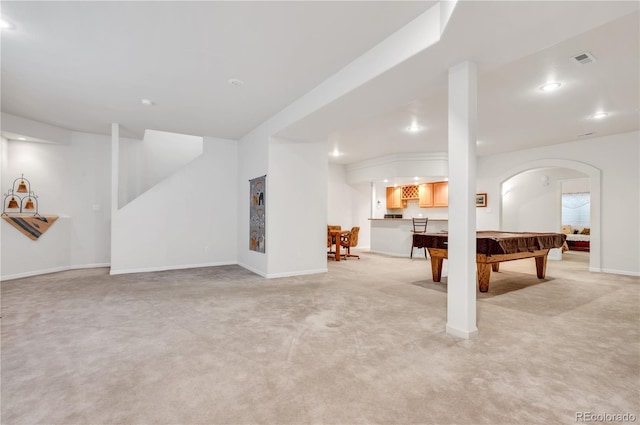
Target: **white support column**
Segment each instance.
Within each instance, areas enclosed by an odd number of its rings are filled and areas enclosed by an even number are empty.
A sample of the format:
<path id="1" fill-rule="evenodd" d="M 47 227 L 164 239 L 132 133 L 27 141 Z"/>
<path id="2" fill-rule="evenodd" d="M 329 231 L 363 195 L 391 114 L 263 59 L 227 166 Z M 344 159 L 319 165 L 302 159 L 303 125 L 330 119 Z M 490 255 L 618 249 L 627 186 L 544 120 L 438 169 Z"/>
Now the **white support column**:
<path id="1" fill-rule="evenodd" d="M 476 318 L 476 216 L 475 206 L 476 172 L 477 91 L 477 69 L 475 63 L 463 62 L 449 69 L 448 142 L 449 183 L 448 274 L 447 321 L 446 332 L 457 337 L 468 339 L 477 335 Z"/>

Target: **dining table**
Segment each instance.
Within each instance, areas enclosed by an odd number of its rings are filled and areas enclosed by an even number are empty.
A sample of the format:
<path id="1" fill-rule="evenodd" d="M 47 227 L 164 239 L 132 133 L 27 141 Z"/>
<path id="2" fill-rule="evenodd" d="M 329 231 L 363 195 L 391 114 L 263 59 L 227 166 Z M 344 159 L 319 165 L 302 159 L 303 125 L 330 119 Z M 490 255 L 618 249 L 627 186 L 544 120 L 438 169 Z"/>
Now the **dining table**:
<path id="1" fill-rule="evenodd" d="M 335 244 L 335 261 L 340 261 L 341 254 L 340 253 L 340 247 L 341 249 L 340 240 L 342 235 L 345 234 L 349 233 L 349 230 L 330 230 L 329 232 L 330 236 L 331 234 L 332 240 Z"/>

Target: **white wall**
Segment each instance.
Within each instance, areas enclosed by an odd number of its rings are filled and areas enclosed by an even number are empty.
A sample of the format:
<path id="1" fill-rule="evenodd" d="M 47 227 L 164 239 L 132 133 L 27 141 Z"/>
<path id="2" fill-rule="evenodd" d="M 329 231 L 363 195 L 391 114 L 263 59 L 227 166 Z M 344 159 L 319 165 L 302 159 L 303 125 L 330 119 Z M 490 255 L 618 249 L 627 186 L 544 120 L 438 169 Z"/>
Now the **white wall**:
<path id="1" fill-rule="evenodd" d="M 144 193 L 118 211 L 112 221 L 111 274 L 231 264 L 237 263 L 237 216 L 236 212 L 238 187 L 237 141 L 212 138 L 205 138 L 203 155 Z"/>
<path id="2" fill-rule="evenodd" d="M 327 192 L 327 142 L 314 143 L 298 142 L 279 139 L 273 139 L 269 145 L 269 166 L 267 176 L 267 186 L 266 199 L 267 211 L 266 248 L 268 256 L 268 277 L 276 277 L 324 272 L 327 270 L 326 254 Z"/>
<path id="3" fill-rule="evenodd" d="M 500 190 L 501 183 L 516 174 L 527 169 L 528 164 L 554 163 L 560 161 L 591 165 L 601 171 L 602 180 L 600 205 L 601 225 L 600 271 L 633 275 L 640 275 L 640 134 L 635 132 L 613 135 L 484 157 L 478 158 L 478 169 L 477 192 L 488 192 L 488 208 L 477 208 L 478 229 L 499 229 L 500 217 Z"/>
<path id="4" fill-rule="evenodd" d="M 448 176 L 448 164 L 447 153 L 401 153 L 368 160 L 346 166 L 347 170 L 347 180 L 350 184 L 366 182 L 381 182 L 386 179 L 390 180 L 390 185 L 397 183 L 401 184 L 406 183 L 406 179 L 413 179 L 414 176 L 418 176 L 424 181 L 439 181 Z"/>
<path id="5" fill-rule="evenodd" d="M 269 240 L 274 240 L 267 234 L 266 254 L 261 254 L 249 250 L 248 222 L 249 212 L 248 183 L 249 179 L 266 174 L 274 169 L 271 163 L 271 152 L 267 152 L 271 136 L 276 136 L 288 127 L 397 65 L 439 40 L 440 32 L 449 16 L 451 8 L 442 9 L 436 5 L 365 53 L 276 114 L 243 137 L 239 144 L 239 163 L 238 245 L 239 249 L 238 256 L 239 263 L 246 268 L 264 276 L 281 273 L 275 270 L 267 270 L 270 266 L 279 264 L 279 258 L 273 262 L 267 260 L 272 254 L 269 247 Z M 323 180 L 325 191 L 314 195 L 324 199 L 324 213 L 311 225 L 325 228 L 327 221 L 326 200 L 327 170 L 326 161 L 328 153 L 325 140 L 325 150 L 320 156 L 325 163 L 324 174 L 315 176 L 318 181 Z M 266 199 L 267 232 L 271 231 L 278 235 L 288 232 L 286 224 L 281 228 L 269 224 L 270 218 L 279 215 L 281 205 L 270 205 Z M 286 183 L 282 188 L 272 183 L 267 175 L 267 197 L 280 196 L 279 191 L 287 188 Z M 290 260 L 288 270 L 304 270 L 308 265 L 298 265 Z M 309 256 L 314 257 L 316 248 L 310 246 Z M 323 241 L 327 230 L 323 230 Z M 326 241 L 321 244 L 326 248 Z"/>
<path id="6" fill-rule="evenodd" d="M 145 175 L 142 171 L 142 167 L 137 166 L 137 164 L 144 164 L 144 153 L 143 140 L 131 139 L 120 137 L 118 147 L 118 208 L 122 207 L 137 197 L 151 186 L 145 188 Z"/>
<path id="7" fill-rule="evenodd" d="M 352 209 L 352 226 L 360 226 L 357 249 L 369 249 L 371 245 L 371 232 L 370 221 L 369 219 L 371 215 L 371 185 L 368 183 L 351 184 L 350 187 L 352 191 L 352 198 L 354 203 Z"/>
<path id="8" fill-rule="evenodd" d="M 50 143 L 40 143 L 13 140 L 5 142 L 4 154 L 6 158 L 2 171 L 2 193 L 6 193 L 16 179 L 23 173 L 31 184 L 30 188 L 38 197 L 39 211 L 41 215 L 55 215 L 62 216 L 36 241 L 32 241 L 4 220 L 1 221 L 2 275 L 3 280 L 60 270 L 68 269 L 70 265 L 70 216 L 71 212 L 70 197 L 72 186 L 70 175 L 71 162 L 69 156 L 70 146 Z"/>
<path id="9" fill-rule="evenodd" d="M 109 158 L 110 146 L 108 137 L 59 129 L 24 119 L 19 119 L 20 128 L 4 127 L 7 131 L 23 131 L 25 136 L 31 137 L 30 128 L 35 128 L 39 137 L 47 137 L 45 130 L 52 130 L 51 134 L 59 143 L 45 143 L 12 140 L 3 142 L 2 177 L 3 194 L 10 187 L 14 179 L 24 173 L 31 183 L 31 188 L 38 196 L 40 215 L 57 215 L 61 217 L 36 241 L 32 241 L 2 220 L 2 279 L 8 279 L 72 268 L 102 266 L 108 265 L 110 260 L 109 243 L 110 214 L 109 209 Z"/>
<path id="10" fill-rule="evenodd" d="M 202 154 L 203 150 L 203 137 L 187 135 L 154 130 L 146 130 L 142 141 L 120 138 L 119 161 L 119 207 L 122 207 L 145 191 L 152 187 Z"/>
<path id="11" fill-rule="evenodd" d="M 502 207 L 502 230 L 513 231 L 559 232 L 561 228 L 561 197 L 563 180 L 579 177 L 584 175 L 573 170 L 558 168 L 545 168 L 527 171 L 513 177 L 505 182 L 502 189 L 503 196 Z"/>
<path id="12" fill-rule="evenodd" d="M 267 277 L 267 258 L 270 253 L 269 243 L 270 237 L 269 228 L 265 229 L 266 247 L 264 253 L 249 250 L 250 243 L 249 226 L 250 202 L 250 187 L 249 180 L 262 176 L 267 174 L 265 199 L 267 227 L 271 216 L 270 205 L 270 198 L 273 188 L 267 171 L 269 148 L 268 137 L 263 130 L 248 135 L 238 142 L 238 186 L 236 213 L 238 226 L 236 230 L 236 240 L 238 264 L 262 276 Z"/>
<path id="13" fill-rule="evenodd" d="M 38 240 L 34 241 L 24 235 L 3 219 L 0 224 L 2 236 L 1 279 L 6 280 L 71 269 L 70 246 L 71 226 L 71 218 L 68 216 L 58 218 L 51 226 Z"/>
<path id="14" fill-rule="evenodd" d="M 588 178 L 572 178 L 574 179 L 569 179 L 562 181 L 562 193 L 583 193 L 590 192 L 590 182 Z"/>
<path id="15" fill-rule="evenodd" d="M 70 156 L 72 165 L 70 171 L 71 182 L 74 189 L 71 199 L 71 267 L 107 266 L 110 262 L 110 227 L 111 223 L 110 202 L 110 140 L 107 136 L 84 133 L 73 132 L 71 138 L 71 147 Z"/>
<path id="16" fill-rule="evenodd" d="M 3 179 L 4 184 L 3 193 L 10 189 L 14 179 L 20 177 L 22 173 L 31 182 L 31 188 L 38 197 L 39 211 L 41 215 L 50 214 L 63 215 L 67 216 L 71 215 L 71 198 L 75 188 L 71 180 L 71 146 L 51 143 L 44 143 L 10 140 L 7 145 L 7 164 Z"/>
<path id="17" fill-rule="evenodd" d="M 345 230 L 356 226 L 360 227 L 358 242 L 358 249 L 365 249 L 370 247 L 370 227 L 369 220 L 370 216 L 371 186 L 368 182 L 351 185 L 347 183 L 347 171 L 345 165 L 335 164 L 329 164 L 328 173 L 327 214 L 327 224 L 332 224 L 339 225 Z"/>
<path id="18" fill-rule="evenodd" d="M 346 166 L 337 164 L 328 164 L 328 181 L 327 218 L 328 224 L 336 225 L 340 225 L 344 228 L 348 228 L 352 226 L 353 208 L 354 201 L 353 197 L 354 193 L 346 183 Z"/>
<path id="19" fill-rule="evenodd" d="M 329 164 L 328 189 L 328 224 L 338 224 L 345 228 L 356 226 L 361 228 L 359 237 L 358 248 L 366 249 L 371 247 L 371 225 L 369 218 L 383 218 L 385 214 L 403 214 L 404 218 L 417 217 L 421 216 L 433 219 L 448 219 L 448 208 L 420 208 L 417 200 L 411 200 L 407 202 L 407 208 L 401 209 L 386 209 L 386 191 L 387 183 L 379 182 L 373 183 L 373 193 L 371 183 L 367 182 L 349 184 L 349 168 L 338 164 Z M 372 197 L 374 202 L 372 215 L 371 204 Z M 369 171 L 375 172 L 372 167 L 368 167 Z"/>

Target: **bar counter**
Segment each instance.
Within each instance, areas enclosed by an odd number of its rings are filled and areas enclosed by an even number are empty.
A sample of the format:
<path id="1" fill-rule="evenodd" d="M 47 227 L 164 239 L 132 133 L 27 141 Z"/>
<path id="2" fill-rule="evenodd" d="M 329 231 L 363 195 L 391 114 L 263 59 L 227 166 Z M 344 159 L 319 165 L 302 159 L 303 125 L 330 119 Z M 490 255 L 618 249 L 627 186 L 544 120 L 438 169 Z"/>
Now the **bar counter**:
<path id="1" fill-rule="evenodd" d="M 411 252 L 413 223 L 411 218 L 370 218 L 371 237 L 370 248 L 371 252 L 401 257 L 409 258 Z M 427 228 L 427 232 L 439 232 L 448 229 L 448 219 L 438 218 L 429 218 Z M 417 255 L 424 256 L 418 249 L 414 253 L 414 260 Z"/>

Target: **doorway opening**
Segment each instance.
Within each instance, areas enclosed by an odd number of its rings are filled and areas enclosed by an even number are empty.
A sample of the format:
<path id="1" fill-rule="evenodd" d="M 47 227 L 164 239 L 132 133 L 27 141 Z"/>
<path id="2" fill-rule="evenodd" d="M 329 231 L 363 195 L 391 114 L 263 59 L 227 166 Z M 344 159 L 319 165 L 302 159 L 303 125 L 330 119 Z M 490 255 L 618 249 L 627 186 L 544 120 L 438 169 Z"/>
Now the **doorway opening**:
<path id="1" fill-rule="evenodd" d="M 505 175 L 500 184 L 501 193 L 500 206 L 500 229 L 507 231 L 544 231 L 562 232 L 573 235 L 570 239 L 581 239 L 580 243 L 571 243 L 573 248 L 583 248 L 565 250 L 563 255 L 556 253 L 556 258 L 576 261 L 577 266 L 586 268 L 590 271 L 600 271 L 600 173 L 598 169 L 583 163 L 564 160 L 540 160 L 525 164 Z M 581 203 L 580 210 L 572 218 L 568 211 L 568 206 L 575 207 Z M 580 196 L 567 196 L 580 193 Z"/>

